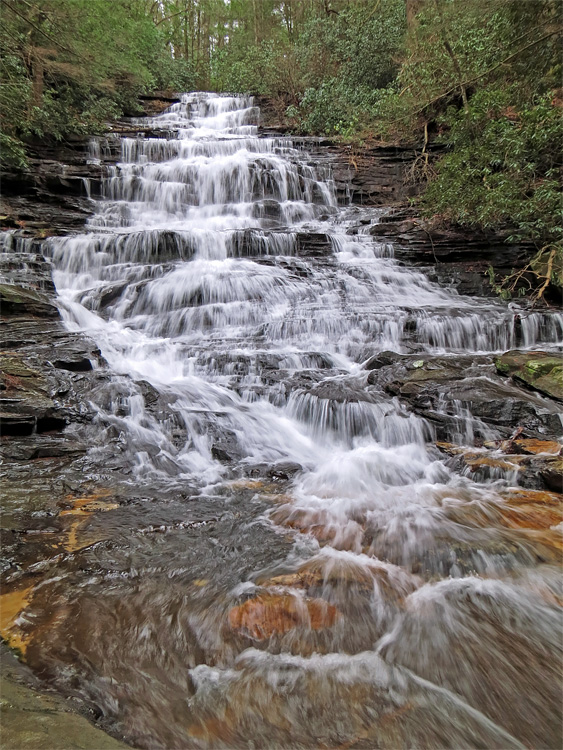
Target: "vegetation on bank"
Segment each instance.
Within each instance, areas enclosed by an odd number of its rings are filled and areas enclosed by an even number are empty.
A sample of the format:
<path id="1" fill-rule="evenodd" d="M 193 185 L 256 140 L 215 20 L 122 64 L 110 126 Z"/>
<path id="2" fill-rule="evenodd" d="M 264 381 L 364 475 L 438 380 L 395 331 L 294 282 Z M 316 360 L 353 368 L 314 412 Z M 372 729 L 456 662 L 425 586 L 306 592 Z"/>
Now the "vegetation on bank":
<path id="1" fill-rule="evenodd" d="M 2 0 L 0 116 L 3 162 L 25 164 L 25 141 L 35 138 L 65 138 L 102 129 L 106 120 L 123 112 L 134 113 L 138 94 L 155 89 L 241 91 L 267 96 L 292 128 L 301 132 L 332 135 L 346 139 L 413 142 L 419 150 L 412 178 L 428 184 L 421 201 L 424 212 L 458 224 L 495 229 L 510 227 L 512 240 L 535 242 L 538 253 L 523 275 L 507 280 L 500 288 L 505 294 L 525 277 L 540 296 L 549 282 L 561 285 L 563 236 L 561 209 L 563 118 L 561 43 L 563 23 L 558 0 L 275 0 Z M 438 161 L 429 155 L 428 143 L 439 141 L 446 149 Z"/>

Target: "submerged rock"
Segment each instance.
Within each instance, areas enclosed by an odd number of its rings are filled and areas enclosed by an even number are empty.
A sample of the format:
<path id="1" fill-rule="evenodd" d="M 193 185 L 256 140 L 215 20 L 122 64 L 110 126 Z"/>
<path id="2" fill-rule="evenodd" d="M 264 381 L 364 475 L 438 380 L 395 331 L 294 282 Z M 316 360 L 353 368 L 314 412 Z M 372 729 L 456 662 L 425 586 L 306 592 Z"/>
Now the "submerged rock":
<path id="1" fill-rule="evenodd" d="M 256 640 L 265 640 L 276 634 L 282 634 L 298 627 L 303 627 L 318 630 L 332 626 L 340 617 L 338 610 L 332 605 L 323 600 L 285 594 L 265 593 L 257 596 L 230 610 L 228 617 L 230 629 L 247 635 Z"/>

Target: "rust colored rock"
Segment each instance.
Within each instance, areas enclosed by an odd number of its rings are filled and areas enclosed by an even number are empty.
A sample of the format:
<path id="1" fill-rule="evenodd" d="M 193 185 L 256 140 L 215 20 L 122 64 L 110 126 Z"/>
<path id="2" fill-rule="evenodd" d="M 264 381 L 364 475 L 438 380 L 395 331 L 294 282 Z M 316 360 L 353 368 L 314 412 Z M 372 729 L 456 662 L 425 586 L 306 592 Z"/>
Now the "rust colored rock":
<path id="1" fill-rule="evenodd" d="M 524 505 L 533 504 L 559 506 L 563 505 L 563 497 L 560 493 L 546 491 L 518 488 L 510 488 L 502 493 L 507 503 L 514 505 Z"/>
<path id="2" fill-rule="evenodd" d="M 514 442 L 514 447 L 520 452 L 527 454 L 535 455 L 545 453 L 552 455 L 559 455 L 563 449 L 563 446 L 559 443 L 555 441 L 549 441 L 529 439 L 519 439 Z"/>
<path id="3" fill-rule="evenodd" d="M 231 609 L 228 616 L 229 625 L 231 629 L 258 640 L 265 640 L 276 634 L 282 634 L 298 627 L 307 627 L 313 630 L 318 630 L 332 626 L 339 619 L 340 614 L 336 608 L 323 600 L 303 598 L 286 594 L 263 594 L 248 600 L 242 604 Z"/>
<path id="4" fill-rule="evenodd" d="M 555 527 L 563 521 L 563 514 L 560 508 L 556 508 L 546 505 L 542 506 L 529 504 L 516 507 L 506 507 L 501 510 L 501 523 L 509 528 L 545 530 Z"/>

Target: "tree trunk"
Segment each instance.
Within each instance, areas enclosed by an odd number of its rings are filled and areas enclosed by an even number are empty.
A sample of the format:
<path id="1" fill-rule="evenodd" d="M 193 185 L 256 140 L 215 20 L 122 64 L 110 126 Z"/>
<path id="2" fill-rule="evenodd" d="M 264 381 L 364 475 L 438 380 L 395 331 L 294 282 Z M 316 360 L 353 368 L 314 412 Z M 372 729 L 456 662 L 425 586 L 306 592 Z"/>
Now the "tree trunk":
<path id="1" fill-rule="evenodd" d="M 434 0 L 434 5 L 435 5 L 439 20 L 440 32 L 443 44 L 452 61 L 461 93 L 464 110 L 466 114 L 469 112 L 467 94 L 466 88 L 463 82 L 463 77 L 459 63 L 451 46 L 447 35 L 446 28 L 441 8 L 438 0 Z"/>
<path id="2" fill-rule="evenodd" d="M 32 57 L 32 62 L 33 82 L 32 86 L 33 98 L 33 105 L 40 108 L 43 102 L 44 80 L 44 63 L 43 59 L 38 52 L 37 49 L 33 49 L 31 57 Z"/>
<path id="3" fill-rule="evenodd" d="M 406 0 L 406 17 L 407 27 L 410 31 L 416 24 L 415 20 L 416 16 L 425 4 L 425 0 Z"/>

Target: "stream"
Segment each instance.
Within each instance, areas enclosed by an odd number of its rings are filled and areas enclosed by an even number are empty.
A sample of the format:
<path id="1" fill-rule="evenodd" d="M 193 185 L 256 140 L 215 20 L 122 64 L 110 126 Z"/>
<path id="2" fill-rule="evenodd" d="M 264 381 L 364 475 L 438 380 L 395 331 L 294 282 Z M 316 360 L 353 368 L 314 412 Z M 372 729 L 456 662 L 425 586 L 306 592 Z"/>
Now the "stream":
<path id="1" fill-rule="evenodd" d="M 436 450 L 436 426 L 389 392 L 365 362 L 385 351 L 400 355 L 416 369 L 428 356 L 454 362 L 513 349 L 556 349 L 561 340 L 561 314 L 537 311 L 522 315 L 499 300 L 463 296 L 395 259 L 393 245 L 376 241 L 368 229 L 383 211 L 338 202 L 329 161 L 319 166 L 292 137 L 258 137 L 258 110 L 250 99 L 195 92 L 150 121 L 155 129 L 169 130 L 169 138 L 122 137 L 120 162 L 110 172 L 84 233 L 46 240 L 44 252 L 52 259 L 59 306 L 68 330 L 85 333 L 96 342 L 112 376 L 90 394 L 97 417 L 88 459 L 106 467 L 127 466 L 125 479 L 90 494 L 74 507 L 67 552 L 48 568 L 25 615 L 35 634 L 25 653 L 29 664 L 60 691 L 85 701 L 109 730 L 139 748 L 490 748 L 559 747 L 561 727 L 561 611 L 560 550 L 552 538 L 556 528 L 529 533 L 508 522 L 507 491 L 516 482 L 504 473 L 478 482 Z M 498 440 L 500 434 L 460 405 L 447 437 L 456 446 Z M 93 141 L 90 159 L 104 159 L 100 141 Z"/>

